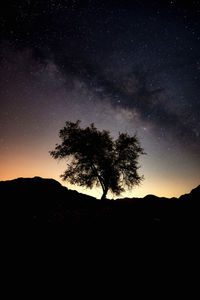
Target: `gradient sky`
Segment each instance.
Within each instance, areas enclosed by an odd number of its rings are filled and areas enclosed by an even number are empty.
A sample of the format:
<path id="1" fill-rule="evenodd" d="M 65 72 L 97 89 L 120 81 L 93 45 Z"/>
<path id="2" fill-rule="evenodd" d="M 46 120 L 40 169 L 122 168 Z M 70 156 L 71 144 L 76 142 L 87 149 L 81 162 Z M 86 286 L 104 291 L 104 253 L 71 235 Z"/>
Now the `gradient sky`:
<path id="1" fill-rule="evenodd" d="M 20 177 L 29 177 L 38 176 L 52 178 L 71 188 L 75 188 L 82 192 L 101 197 L 101 190 L 88 190 L 70 186 L 60 180 L 59 175 L 65 170 L 65 162 L 53 160 L 48 152 L 54 149 L 55 143 L 59 142 L 58 133 L 67 120 L 74 121 L 81 119 L 83 127 L 94 122 L 97 128 L 109 130 L 115 138 L 119 132 L 137 133 L 142 146 L 147 154 L 140 159 L 140 174 L 144 174 L 145 179 L 140 186 L 121 196 L 140 197 L 150 194 L 169 197 L 176 196 L 189 192 L 200 183 L 200 5 L 200 1 L 139 1 L 65 1 L 1 1 L 0 14 L 1 37 L 0 42 L 0 181 Z"/>

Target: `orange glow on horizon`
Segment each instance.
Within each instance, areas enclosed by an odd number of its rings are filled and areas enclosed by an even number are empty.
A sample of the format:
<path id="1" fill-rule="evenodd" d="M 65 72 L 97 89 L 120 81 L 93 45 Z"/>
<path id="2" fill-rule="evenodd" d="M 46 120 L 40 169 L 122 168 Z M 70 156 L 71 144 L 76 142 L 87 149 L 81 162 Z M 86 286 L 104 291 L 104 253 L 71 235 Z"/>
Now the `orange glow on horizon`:
<path id="1" fill-rule="evenodd" d="M 63 185 L 67 187 L 92 196 L 97 198 L 101 198 L 102 192 L 100 188 L 87 189 L 76 186 L 73 186 L 61 180 L 60 176 L 63 172 L 65 168 L 65 164 L 64 161 L 58 162 L 53 159 L 47 154 L 49 150 L 48 146 L 42 150 L 28 151 L 26 152 L 22 151 L 16 152 L 13 156 L 13 153 L 9 152 L 1 156 L 0 161 L 1 166 L 0 173 L 0 180 L 11 180 L 20 177 L 32 177 L 39 176 L 45 178 L 52 178 L 58 181 Z M 191 177 L 189 181 L 186 177 L 179 178 L 176 173 L 166 177 L 166 175 L 153 170 L 151 166 L 144 166 L 141 172 L 145 175 L 145 179 L 140 186 L 136 186 L 132 191 L 128 191 L 122 194 L 119 198 L 130 197 L 128 198 L 137 197 L 143 197 L 150 193 L 160 197 L 178 197 L 184 193 L 188 193 L 199 184 L 198 176 Z M 109 193 L 107 198 L 112 198 L 116 199 L 116 197 Z"/>

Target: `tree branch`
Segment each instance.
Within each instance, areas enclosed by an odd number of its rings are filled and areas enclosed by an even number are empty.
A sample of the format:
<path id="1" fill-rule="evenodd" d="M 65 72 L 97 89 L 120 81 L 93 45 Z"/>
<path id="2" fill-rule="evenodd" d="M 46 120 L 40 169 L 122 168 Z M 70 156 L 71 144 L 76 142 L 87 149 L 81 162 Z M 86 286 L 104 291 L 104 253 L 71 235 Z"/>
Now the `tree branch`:
<path id="1" fill-rule="evenodd" d="M 105 186 L 103 182 L 101 177 L 100 177 L 94 164 L 93 163 L 92 161 L 91 163 L 91 167 L 93 171 L 97 177 L 102 187 L 104 193 L 105 189 Z"/>

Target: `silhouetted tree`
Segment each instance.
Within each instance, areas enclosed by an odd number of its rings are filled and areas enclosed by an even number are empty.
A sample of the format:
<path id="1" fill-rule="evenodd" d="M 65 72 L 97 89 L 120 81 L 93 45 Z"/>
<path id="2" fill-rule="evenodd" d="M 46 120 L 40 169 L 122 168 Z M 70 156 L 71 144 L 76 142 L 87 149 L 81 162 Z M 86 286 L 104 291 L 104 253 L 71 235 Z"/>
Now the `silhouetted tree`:
<path id="1" fill-rule="evenodd" d="M 65 172 L 61 176 L 64 180 L 68 180 L 72 184 L 76 184 L 80 186 L 85 186 L 91 189 L 94 185 L 102 187 L 103 194 L 101 199 L 105 199 L 108 191 L 112 191 L 116 195 L 118 195 L 126 189 L 124 188 L 131 188 L 135 185 L 139 184 L 143 177 L 138 175 L 138 158 L 140 154 L 144 154 L 143 150 L 140 146 L 139 142 L 136 136 L 130 136 L 125 133 L 119 133 L 118 137 L 115 141 L 110 137 L 110 132 L 105 130 L 100 131 L 92 124 L 84 129 L 80 127 L 80 120 L 76 122 L 66 122 L 64 128 L 60 129 L 59 136 L 63 142 L 60 145 L 56 144 L 55 150 L 50 152 L 51 156 L 56 159 L 68 158 L 68 166 Z"/>

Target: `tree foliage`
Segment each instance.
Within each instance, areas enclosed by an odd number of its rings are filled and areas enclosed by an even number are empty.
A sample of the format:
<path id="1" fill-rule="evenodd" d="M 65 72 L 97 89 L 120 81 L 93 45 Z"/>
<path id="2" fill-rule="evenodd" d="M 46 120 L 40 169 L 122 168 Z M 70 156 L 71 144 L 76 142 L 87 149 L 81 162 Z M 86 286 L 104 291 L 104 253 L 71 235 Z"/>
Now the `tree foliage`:
<path id="1" fill-rule="evenodd" d="M 109 131 L 104 130 L 100 131 L 92 124 L 85 128 L 80 128 L 80 120 L 76 122 L 66 122 L 64 127 L 60 130 L 59 135 L 62 144 L 56 144 L 55 150 L 49 152 L 54 159 L 59 159 L 68 158 L 68 163 L 67 168 L 61 176 L 64 179 L 73 184 L 90 188 L 94 186 L 101 186 L 103 192 L 102 199 L 105 199 L 108 191 L 112 192 L 116 195 L 120 195 L 120 193 L 125 191 L 126 188 L 130 189 L 134 186 L 139 184 L 144 177 L 138 175 L 138 159 L 140 154 L 144 154 L 136 135 L 130 136 L 126 133 L 120 133 L 117 139 L 113 141 Z"/>

